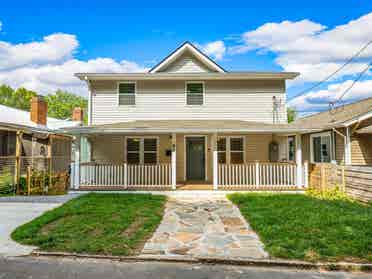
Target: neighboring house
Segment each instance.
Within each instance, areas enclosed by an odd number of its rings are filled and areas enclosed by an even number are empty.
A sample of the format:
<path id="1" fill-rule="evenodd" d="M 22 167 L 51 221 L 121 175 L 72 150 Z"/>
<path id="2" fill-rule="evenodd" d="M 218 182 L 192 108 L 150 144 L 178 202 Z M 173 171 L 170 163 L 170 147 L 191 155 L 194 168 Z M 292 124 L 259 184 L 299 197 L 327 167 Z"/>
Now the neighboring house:
<path id="1" fill-rule="evenodd" d="M 302 147 L 303 160 L 307 160 L 312 163 L 331 162 L 335 162 L 339 164 L 352 165 L 372 165 L 372 98 L 368 98 L 351 104 L 340 106 L 336 109 L 316 114 L 296 120 L 293 125 L 309 128 L 317 127 L 322 131 L 307 134 L 302 136 L 303 149 Z"/>
<path id="2" fill-rule="evenodd" d="M 18 171 L 18 176 L 25 173 L 27 167 L 30 166 L 37 169 L 47 169 L 47 159 L 53 160 L 53 169 L 58 170 L 67 170 L 71 160 L 71 137 L 61 133 L 58 129 L 79 126 L 82 124 L 82 111 L 78 107 L 74 112 L 72 121 L 67 120 L 63 120 L 47 117 L 47 104 L 41 96 L 32 98 L 30 112 L 0 105 L 0 176 L 5 171 L 11 171 L 13 174 Z"/>
<path id="3" fill-rule="evenodd" d="M 89 145 L 88 160 L 80 160 L 79 145 L 77 148 L 73 187 L 85 189 L 128 187 L 170 187 L 175 188 L 187 184 L 202 184 L 227 189 L 235 187 L 283 187 L 296 188 L 306 185 L 301 154 L 301 134 L 318 131 L 318 128 L 303 128 L 299 126 L 287 124 L 286 103 L 286 81 L 297 77 L 299 73 L 283 72 L 228 72 L 187 41 L 147 73 L 76 73 L 78 78 L 87 82 L 89 89 L 89 99 L 88 126 L 64 130 L 78 137 L 82 136 Z M 291 158 L 288 146 L 288 135 L 294 135 L 298 138 L 296 158 Z M 292 159 L 297 162 L 287 162 Z"/>

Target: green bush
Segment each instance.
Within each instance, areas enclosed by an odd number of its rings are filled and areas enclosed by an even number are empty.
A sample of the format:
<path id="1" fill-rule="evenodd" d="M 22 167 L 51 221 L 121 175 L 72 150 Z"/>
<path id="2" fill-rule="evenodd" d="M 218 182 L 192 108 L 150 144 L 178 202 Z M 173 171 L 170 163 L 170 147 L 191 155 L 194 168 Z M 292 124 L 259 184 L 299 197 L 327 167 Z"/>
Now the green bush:
<path id="1" fill-rule="evenodd" d="M 14 192 L 15 189 L 14 184 L 14 178 L 9 168 L 4 168 L 0 174 L 0 194 L 8 194 Z"/>
<path id="2" fill-rule="evenodd" d="M 345 192 L 341 190 L 341 188 L 338 184 L 337 186 L 331 189 L 327 188 L 323 190 L 316 189 L 312 187 L 310 187 L 306 190 L 306 194 L 310 196 L 318 199 L 327 200 L 342 200 L 353 201 L 353 199 L 348 196 Z"/>

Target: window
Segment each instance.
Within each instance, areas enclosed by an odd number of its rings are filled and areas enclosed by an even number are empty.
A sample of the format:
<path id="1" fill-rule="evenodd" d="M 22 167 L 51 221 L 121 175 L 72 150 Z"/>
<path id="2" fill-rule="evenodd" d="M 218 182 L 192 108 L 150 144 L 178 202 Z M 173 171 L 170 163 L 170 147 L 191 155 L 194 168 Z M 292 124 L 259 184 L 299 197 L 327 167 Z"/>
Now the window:
<path id="1" fill-rule="evenodd" d="M 230 163 L 233 164 L 240 164 L 244 163 L 244 153 L 243 142 L 243 138 L 239 137 L 241 138 L 230 138 Z"/>
<path id="2" fill-rule="evenodd" d="M 187 82 L 186 85 L 186 104 L 189 105 L 203 105 L 204 101 L 204 83 L 198 82 Z"/>
<path id="3" fill-rule="evenodd" d="M 315 134 L 311 135 L 311 161 L 314 163 L 331 162 L 332 158 L 331 145 L 331 133 L 323 133 L 321 134 Z"/>
<path id="4" fill-rule="evenodd" d="M 157 162 L 157 139 L 151 138 L 146 138 L 143 140 L 144 144 L 144 158 L 143 160 L 144 164 L 156 164 Z"/>
<path id="5" fill-rule="evenodd" d="M 128 164 L 157 164 L 158 141 L 157 138 L 127 138 L 126 145 L 126 156 Z"/>
<path id="6" fill-rule="evenodd" d="M 223 164 L 240 164 L 244 163 L 244 141 L 243 137 L 219 137 L 217 143 L 218 163 Z"/>
<path id="7" fill-rule="evenodd" d="M 119 105 L 135 105 L 135 100 L 136 84 L 133 82 L 123 82 L 118 84 L 118 101 Z"/>

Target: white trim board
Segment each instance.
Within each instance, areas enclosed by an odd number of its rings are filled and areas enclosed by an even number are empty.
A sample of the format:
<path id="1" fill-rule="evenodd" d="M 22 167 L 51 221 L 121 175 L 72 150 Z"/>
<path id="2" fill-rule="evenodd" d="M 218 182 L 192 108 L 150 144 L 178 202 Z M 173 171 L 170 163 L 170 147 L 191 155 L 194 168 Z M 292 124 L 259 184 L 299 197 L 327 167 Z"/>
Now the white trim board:
<path id="1" fill-rule="evenodd" d="M 199 50 L 191 44 L 187 42 L 170 55 L 156 66 L 148 72 L 151 73 L 156 73 L 158 72 L 162 69 L 167 67 L 168 66 L 184 53 L 184 52 L 189 51 L 203 64 L 217 72 L 223 73 L 226 71 L 225 70 L 214 62 L 208 57 L 206 56 Z"/>

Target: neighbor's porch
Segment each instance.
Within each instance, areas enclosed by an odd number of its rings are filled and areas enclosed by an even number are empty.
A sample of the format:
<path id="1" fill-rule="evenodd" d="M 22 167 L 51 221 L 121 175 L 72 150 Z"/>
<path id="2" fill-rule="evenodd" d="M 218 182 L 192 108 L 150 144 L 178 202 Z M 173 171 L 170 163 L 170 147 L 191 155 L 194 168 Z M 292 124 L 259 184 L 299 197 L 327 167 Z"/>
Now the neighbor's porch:
<path id="1" fill-rule="evenodd" d="M 288 135 L 265 133 L 258 134 L 248 133 L 197 133 L 168 133 L 150 134 L 146 133 L 104 134 L 82 135 L 80 143 L 76 145 L 76 158 L 72 168 L 72 188 L 87 190 L 164 190 L 168 189 L 189 190 L 213 189 L 218 190 L 295 190 L 307 186 L 307 164 L 302 162 L 301 151 L 301 135 L 296 136 L 296 152 L 290 149 L 289 139 Z"/>

